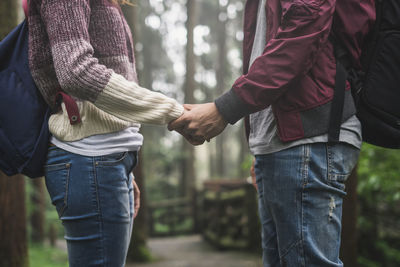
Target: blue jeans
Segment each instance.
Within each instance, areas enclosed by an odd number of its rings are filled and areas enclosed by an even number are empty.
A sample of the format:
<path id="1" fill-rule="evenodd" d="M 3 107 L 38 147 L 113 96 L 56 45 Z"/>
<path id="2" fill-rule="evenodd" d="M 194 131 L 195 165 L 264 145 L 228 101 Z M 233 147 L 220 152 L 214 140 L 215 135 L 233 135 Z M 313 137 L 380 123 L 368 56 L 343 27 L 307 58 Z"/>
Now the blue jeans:
<path id="1" fill-rule="evenodd" d="M 354 167 L 358 159 L 359 149 L 344 143 L 332 145 L 324 143 L 313 143 L 290 148 L 276 153 L 256 156 L 255 170 L 259 196 L 259 211 L 262 228 L 263 267 L 271 266 L 312 267 L 344 266 L 339 257 L 342 209 L 343 198 L 346 194 L 344 183 Z"/>
<path id="2" fill-rule="evenodd" d="M 124 267 L 131 235 L 133 220 L 133 191 L 131 171 L 136 163 L 136 152 L 126 152 L 94 157 L 87 157 L 71 153 L 51 145 L 49 150 L 45 176 L 46 184 L 51 200 L 56 209 L 64 227 L 68 250 L 69 266 L 74 267 L 106 266 Z"/>

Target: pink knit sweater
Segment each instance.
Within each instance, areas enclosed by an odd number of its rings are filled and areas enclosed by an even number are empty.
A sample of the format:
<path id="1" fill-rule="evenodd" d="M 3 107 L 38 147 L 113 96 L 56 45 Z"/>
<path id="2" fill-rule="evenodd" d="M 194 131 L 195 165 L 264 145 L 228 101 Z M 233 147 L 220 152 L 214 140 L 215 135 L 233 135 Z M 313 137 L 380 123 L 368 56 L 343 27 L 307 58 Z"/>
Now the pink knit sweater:
<path id="1" fill-rule="evenodd" d="M 119 6 L 114 5 L 107 0 L 31 0 L 29 6 L 29 59 L 31 72 L 36 84 L 49 105 L 54 106 L 54 97 L 59 88 L 79 100 L 78 104 L 83 122 L 75 126 L 69 125 L 65 110 L 52 116 L 49 123 L 51 132 L 59 139 L 67 141 L 77 140 L 91 135 L 121 130 L 136 123 L 143 123 L 164 124 L 180 116 L 184 108 L 174 100 L 163 95 L 140 87 L 137 83 L 132 35 Z"/>

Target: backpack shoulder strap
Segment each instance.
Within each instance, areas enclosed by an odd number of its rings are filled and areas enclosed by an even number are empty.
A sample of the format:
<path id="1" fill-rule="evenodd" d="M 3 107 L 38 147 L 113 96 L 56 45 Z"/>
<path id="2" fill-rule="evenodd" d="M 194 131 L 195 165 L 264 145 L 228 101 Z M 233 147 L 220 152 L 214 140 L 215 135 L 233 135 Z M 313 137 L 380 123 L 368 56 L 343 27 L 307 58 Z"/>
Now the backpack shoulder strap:
<path id="1" fill-rule="evenodd" d="M 347 56 L 347 51 L 342 47 L 337 39 L 333 33 L 329 37 L 329 41 L 333 44 L 336 61 L 336 71 L 334 93 L 333 99 L 331 103 L 330 117 L 329 121 L 328 134 L 328 142 L 333 143 L 339 142 L 340 130 L 342 121 L 343 113 L 345 98 L 345 92 L 346 82 L 348 74 L 347 68 L 350 63 L 346 62 Z"/>
<path id="2" fill-rule="evenodd" d="M 339 138 L 341 125 L 342 121 L 344 104 L 345 93 L 345 89 L 347 77 L 347 72 L 344 67 L 339 60 L 336 60 L 336 69 L 335 84 L 333 100 L 332 99 L 331 106 L 329 123 L 328 134 L 328 142 L 335 143 L 339 142 Z"/>
<path id="3" fill-rule="evenodd" d="M 334 94 L 331 106 L 328 130 L 328 142 L 335 143 L 339 142 L 340 130 L 343 118 L 345 101 L 346 81 L 350 82 L 352 96 L 356 106 L 359 98 L 358 94 L 362 86 L 362 78 L 364 75 L 363 71 L 354 69 L 352 63 L 351 59 L 347 50 L 335 36 L 332 32 L 328 40 L 333 44 L 336 63 L 336 72 L 335 81 Z"/>

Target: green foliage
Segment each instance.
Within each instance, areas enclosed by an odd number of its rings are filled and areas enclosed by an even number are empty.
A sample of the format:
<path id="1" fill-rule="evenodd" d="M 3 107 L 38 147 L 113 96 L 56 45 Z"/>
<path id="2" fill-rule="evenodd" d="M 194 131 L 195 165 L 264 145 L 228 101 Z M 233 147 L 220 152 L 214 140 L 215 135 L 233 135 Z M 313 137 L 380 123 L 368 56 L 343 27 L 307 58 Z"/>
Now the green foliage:
<path id="1" fill-rule="evenodd" d="M 254 156 L 250 154 L 246 155 L 246 156 L 244 160 L 241 164 L 241 169 L 247 171 L 249 174 L 250 176 L 250 171 L 249 171 L 252 165 L 254 158 Z"/>
<path id="2" fill-rule="evenodd" d="M 360 256 L 358 259 L 358 262 L 359 266 L 364 267 L 381 267 L 380 263 L 378 262 L 372 261 L 364 257 Z"/>
<path id="3" fill-rule="evenodd" d="M 400 200 L 400 154 L 398 150 L 391 150 L 373 146 L 372 145 L 364 144 L 361 152 L 358 172 L 359 178 L 358 189 L 358 193 L 364 196 L 369 195 L 371 198 L 373 194 L 378 194 L 382 199 L 380 200 L 392 203 Z"/>
<path id="4" fill-rule="evenodd" d="M 146 263 L 154 261 L 154 259 L 149 249 L 148 249 L 146 245 L 142 244 L 133 244 L 131 243 L 130 251 L 128 255 L 127 261 L 130 262 L 137 262 Z"/>
<path id="5" fill-rule="evenodd" d="M 190 218 L 184 218 L 182 221 L 175 223 L 173 229 L 170 225 L 161 223 L 162 222 L 156 222 L 154 226 L 155 226 L 155 231 L 156 235 L 163 236 L 175 235 L 177 233 L 185 233 L 190 232 L 193 228 L 193 220 Z"/>
<path id="6" fill-rule="evenodd" d="M 138 245 L 136 250 L 138 251 L 135 258 L 135 262 L 150 262 L 154 261 L 154 259 L 151 254 L 149 250 L 146 246 L 142 245 Z"/>
<path id="7" fill-rule="evenodd" d="M 67 253 L 59 249 L 43 245 L 34 245 L 30 244 L 29 249 L 29 266 L 32 267 L 68 267 L 68 260 Z"/>
<path id="8" fill-rule="evenodd" d="M 234 190 L 223 192 L 220 193 L 219 198 L 221 200 L 230 200 L 234 199 L 241 198 L 245 197 L 246 193 L 247 192 L 243 189 L 236 189 L 238 190 Z M 217 199 L 218 194 L 214 191 L 206 191 L 204 196 L 206 199 L 210 199 L 214 200 Z"/>
<path id="9" fill-rule="evenodd" d="M 52 204 L 48 193 L 46 188 L 45 193 L 46 195 L 45 200 L 46 204 L 45 213 L 45 235 L 48 236 L 50 227 L 54 227 L 57 234 L 57 238 L 62 239 L 64 235 L 63 228 L 60 220 L 59 220 L 57 212 L 55 208 Z M 33 204 L 30 198 L 33 192 L 33 188 L 31 183 L 27 177 L 27 181 L 25 184 L 25 189 L 26 193 L 25 197 L 27 217 L 28 221 L 34 209 Z M 27 228 L 28 236 L 30 238 L 32 229 L 30 223 L 27 223 Z"/>
<path id="10" fill-rule="evenodd" d="M 379 249 L 384 252 L 385 258 L 385 262 L 389 263 L 386 265 L 389 266 L 394 266 L 392 267 L 399 266 L 400 264 L 400 252 L 399 247 L 392 247 L 389 243 L 384 241 L 381 241 L 376 244 Z"/>
<path id="11" fill-rule="evenodd" d="M 361 153 L 358 168 L 358 190 L 359 210 L 358 223 L 359 265 L 363 267 L 373 267 L 377 266 L 389 267 L 400 266 L 400 231 L 399 227 L 400 223 L 399 219 L 400 213 L 400 154 L 398 150 L 384 149 L 370 145 L 364 144 Z"/>

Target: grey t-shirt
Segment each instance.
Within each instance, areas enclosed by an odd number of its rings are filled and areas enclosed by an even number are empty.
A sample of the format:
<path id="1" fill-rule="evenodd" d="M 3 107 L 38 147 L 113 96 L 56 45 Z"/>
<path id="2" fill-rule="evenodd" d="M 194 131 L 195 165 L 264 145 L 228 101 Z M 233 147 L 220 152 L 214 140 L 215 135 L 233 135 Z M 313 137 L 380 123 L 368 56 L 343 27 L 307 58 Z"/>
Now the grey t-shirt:
<path id="1" fill-rule="evenodd" d="M 292 147 L 303 144 L 322 142 L 328 142 L 328 134 L 302 139 L 290 142 L 283 142 L 279 139 L 276 122 L 271 107 L 268 108 L 250 115 L 250 130 L 249 143 L 251 154 L 256 155 L 267 154 L 277 152 Z M 265 8 L 266 0 L 261 0 L 259 4 L 255 37 L 252 49 L 249 66 L 251 66 L 255 59 L 261 55 L 262 55 L 266 45 L 266 31 L 267 29 Z M 342 142 L 348 143 L 360 149 L 362 143 L 361 132 L 361 125 L 356 116 L 352 116 L 341 125 L 340 138 L 338 139 Z"/>

